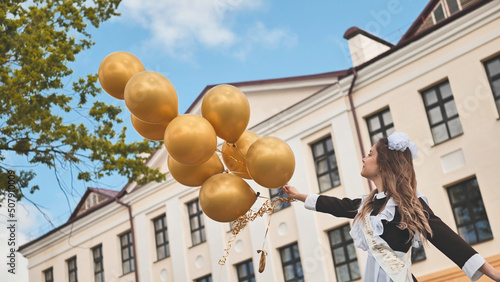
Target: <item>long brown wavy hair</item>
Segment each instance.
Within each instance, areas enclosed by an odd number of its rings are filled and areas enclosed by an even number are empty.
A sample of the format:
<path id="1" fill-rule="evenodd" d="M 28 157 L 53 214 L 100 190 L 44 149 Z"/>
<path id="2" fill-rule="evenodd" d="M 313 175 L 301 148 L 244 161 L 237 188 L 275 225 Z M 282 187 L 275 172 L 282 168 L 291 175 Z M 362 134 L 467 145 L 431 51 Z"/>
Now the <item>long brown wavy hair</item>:
<path id="1" fill-rule="evenodd" d="M 381 138 L 375 147 L 377 151 L 377 162 L 379 169 L 378 173 L 382 179 L 382 183 L 388 199 L 392 197 L 398 205 L 398 210 L 401 217 L 401 221 L 397 227 L 403 230 L 408 229 L 410 237 L 407 242 L 411 240 L 416 233 L 420 234 L 424 240 L 429 236 L 432 236 L 432 231 L 428 222 L 428 214 L 424 210 L 417 196 L 417 181 L 410 149 L 408 147 L 404 152 L 388 149 L 388 138 Z M 374 196 L 378 191 L 374 188 L 365 200 L 362 209 L 359 211 L 354 220 L 362 219 L 367 214 L 372 212 L 373 208 L 373 200 Z"/>

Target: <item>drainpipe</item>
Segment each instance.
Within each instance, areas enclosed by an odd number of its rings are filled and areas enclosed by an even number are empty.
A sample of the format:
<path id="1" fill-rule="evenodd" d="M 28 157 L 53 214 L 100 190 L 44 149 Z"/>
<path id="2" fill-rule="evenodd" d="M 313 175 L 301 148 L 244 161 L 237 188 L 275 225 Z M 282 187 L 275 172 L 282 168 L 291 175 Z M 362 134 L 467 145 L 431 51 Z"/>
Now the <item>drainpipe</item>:
<path id="1" fill-rule="evenodd" d="M 133 220 L 131 209 L 131 206 L 118 200 L 118 197 L 116 197 L 115 200 L 117 203 L 121 205 L 126 207 L 128 209 L 130 225 L 131 227 L 132 245 L 134 254 L 135 282 L 139 282 L 138 269 L 137 260 L 137 256 L 135 235 Z"/>
<path id="2" fill-rule="evenodd" d="M 355 82 L 357 78 L 357 73 L 355 69 L 355 67 L 352 68 L 353 72 L 353 78 L 349 89 L 348 96 L 350 105 L 352 112 L 356 130 L 357 135 L 360 148 L 362 157 L 364 157 L 365 153 L 363 144 L 360 131 L 358 120 L 356 112 L 356 108 L 355 108 L 352 96 L 352 92 Z M 372 191 L 373 189 L 372 185 L 370 180 L 366 180 L 368 181 L 369 190 Z"/>

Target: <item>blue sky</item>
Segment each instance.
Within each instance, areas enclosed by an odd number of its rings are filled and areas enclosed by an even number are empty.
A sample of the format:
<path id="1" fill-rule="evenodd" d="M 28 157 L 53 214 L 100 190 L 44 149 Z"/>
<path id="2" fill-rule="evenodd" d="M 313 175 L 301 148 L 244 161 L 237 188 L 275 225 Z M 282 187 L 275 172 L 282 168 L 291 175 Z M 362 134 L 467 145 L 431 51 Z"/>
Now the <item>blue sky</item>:
<path id="1" fill-rule="evenodd" d="M 147 69 L 159 72 L 166 76 L 175 86 L 179 100 L 179 112 L 184 113 L 206 85 L 277 78 L 321 73 L 350 68 L 351 64 L 347 42 L 342 36 L 350 26 L 357 26 L 395 44 L 406 31 L 424 8 L 428 1 L 392 0 L 372 1 L 301 1 L 223 0 L 124 0 L 119 9 L 122 15 L 110 20 L 97 29 L 89 29 L 96 44 L 92 48 L 81 53 L 71 66 L 75 72 L 67 81 L 68 88 L 78 77 L 97 72 L 100 63 L 105 56 L 116 51 L 127 51 L 138 57 Z M 74 191 L 67 200 L 55 181 L 53 173 L 42 167 L 34 167 L 39 176 L 36 180 L 41 189 L 29 198 L 44 207 L 46 212 L 56 224 L 65 222 L 89 185 L 119 190 L 127 183 L 124 178 L 112 178 L 88 185 L 78 182 L 73 182 Z M 20 231 L 24 233 L 35 232 L 40 226 L 47 231 L 51 228 L 45 219 L 26 201 L 21 201 L 27 219 Z M 141 137 L 135 132 L 129 122 L 129 114 L 122 101 L 115 99 L 103 92 L 99 99 L 124 107 L 122 117 L 126 122 L 131 140 L 137 140 Z M 63 178 L 70 179 L 67 173 Z"/>

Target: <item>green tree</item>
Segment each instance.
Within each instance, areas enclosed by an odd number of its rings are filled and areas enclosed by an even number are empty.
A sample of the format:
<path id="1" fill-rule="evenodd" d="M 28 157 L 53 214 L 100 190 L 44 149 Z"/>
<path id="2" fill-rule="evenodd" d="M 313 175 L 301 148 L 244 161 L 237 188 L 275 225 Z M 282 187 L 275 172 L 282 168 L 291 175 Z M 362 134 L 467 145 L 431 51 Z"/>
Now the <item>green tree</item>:
<path id="1" fill-rule="evenodd" d="M 97 96 L 102 93 L 96 74 L 91 74 L 76 80 L 71 86 L 71 91 L 64 90 L 67 86 L 62 82 L 74 72 L 67 65 L 75 60 L 76 55 L 94 44 L 88 31 L 90 25 L 97 28 L 101 23 L 118 14 L 116 10 L 121 0 L 44 0 L 24 1 L 6 0 L 0 2 L 0 196 L 0 204 L 4 200 L 5 192 L 8 188 L 8 170 L 15 170 L 17 184 L 15 192 L 17 199 L 22 199 L 28 190 L 31 194 L 40 188 L 32 181 L 36 174 L 30 167 L 41 165 L 46 166 L 55 171 L 63 169 L 74 172 L 77 178 L 87 182 L 115 174 L 127 177 L 129 181 L 137 181 L 140 185 L 150 181 L 162 181 L 166 176 L 156 169 L 151 169 L 145 164 L 148 157 L 161 143 L 148 141 L 136 142 L 126 142 L 125 128 L 119 118 L 120 108 L 100 101 Z M 24 168 L 18 169 L 20 164 L 11 163 L 7 157 L 12 155 L 21 156 L 25 163 Z M 83 117 L 83 122 L 73 123 L 75 114 Z"/>

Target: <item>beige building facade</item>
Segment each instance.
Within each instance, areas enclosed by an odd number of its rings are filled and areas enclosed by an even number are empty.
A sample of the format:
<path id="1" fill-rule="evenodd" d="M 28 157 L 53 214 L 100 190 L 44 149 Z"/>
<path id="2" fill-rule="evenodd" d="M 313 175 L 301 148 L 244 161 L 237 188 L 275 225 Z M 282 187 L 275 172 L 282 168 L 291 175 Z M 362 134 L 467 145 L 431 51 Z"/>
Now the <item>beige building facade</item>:
<path id="1" fill-rule="evenodd" d="M 249 129 L 261 136 L 275 136 L 285 141 L 295 153 L 296 169 L 290 183 L 303 192 L 343 197 L 357 198 L 375 188 L 361 177 L 362 159 L 377 138 L 395 131 L 406 132 L 419 148 L 418 158 L 414 161 L 419 191 L 426 195 L 435 214 L 473 246 L 493 267 L 500 268 L 500 177 L 500 19 L 500 1 L 436 1 L 432 0 L 396 46 L 358 28 L 350 28 L 344 36 L 349 41 L 354 65 L 351 69 L 307 76 L 234 83 L 248 98 L 251 111 Z M 306 210 L 303 204 L 295 202 L 248 224 L 233 243 L 224 267 L 218 264 L 224 253 L 230 233 L 230 224 L 216 222 L 204 216 L 197 202 L 200 187 L 187 187 L 176 182 L 168 172 L 166 149 L 161 149 L 152 156 L 148 164 L 167 172 L 167 181 L 139 186 L 131 184 L 118 191 L 89 188 L 67 223 L 22 246 L 20 251 L 28 260 L 30 281 L 338 281 L 362 280 L 367 255 L 354 247 L 347 233 L 352 221 Z M 419 281 L 469 281 L 462 271 L 436 248 L 430 244 L 414 251 L 412 271 Z M 260 256 L 257 252 L 263 245 L 268 254 L 265 272 L 258 273 Z M 188 113 L 201 114 L 202 97 L 212 86 L 207 87 L 189 109 Z M 276 196 L 277 191 L 261 187 L 252 181 L 248 181 L 252 188 L 266 197 Z M 257 210 L 266 199 L 259 198 L 252 209 Z"/>

